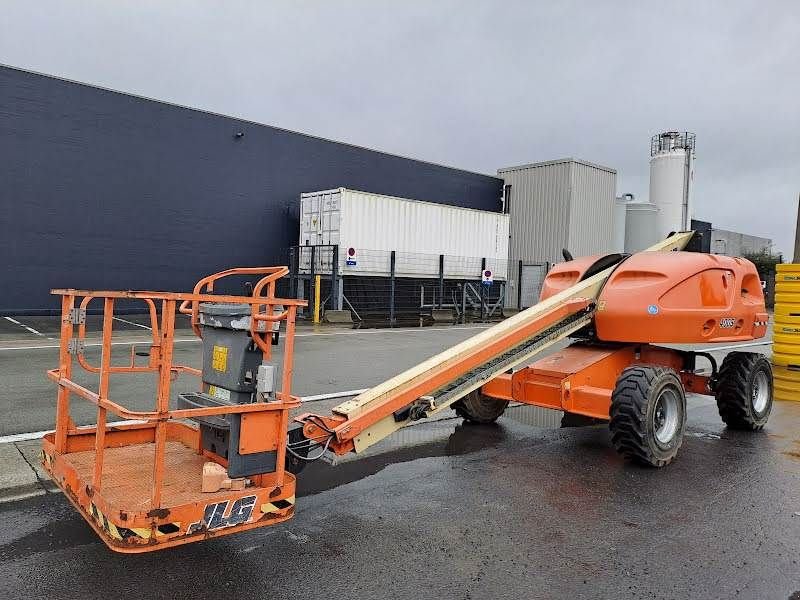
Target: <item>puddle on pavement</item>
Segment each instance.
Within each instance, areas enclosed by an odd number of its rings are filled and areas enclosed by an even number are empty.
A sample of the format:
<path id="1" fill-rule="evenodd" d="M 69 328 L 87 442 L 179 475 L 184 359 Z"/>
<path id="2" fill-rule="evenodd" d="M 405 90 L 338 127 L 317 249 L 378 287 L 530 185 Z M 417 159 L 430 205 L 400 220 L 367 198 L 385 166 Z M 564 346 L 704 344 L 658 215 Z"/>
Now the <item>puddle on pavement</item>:
<path id="1" fill-rule="evenodd" d="M 560 428 L 561 420 L 563 415 L 562 411 L 548 409 L 526 405 L 510 406 L 505 412 L 504 417 L 512 419 L 522 424 L 534 427 L 552 429 L 556 429 Z"/>
<path id="2" fill-rule="evenodd" d="M 791 458 L 796 459 L 800 459 L 800 440 L 792 440 L 792 447 L 788 449 L 783 451 L 782 454 Z"/>
<path id="3" fill-rule="evenodd" d="M 486 448 L 490 448 L 514 437 L 514 430 L 519 434 L 519 425 L 551 429 L 560 427 L 561 412 L 529 406 L 515 406 L 508 409 L 503 417 L 495 425 L 472 425 L 457 417 L 421 423 L 400 430 L 361 455 L 338 457 L 329 462 L 323 459 L 310 464 L 298 475 L 297 496 L 309 496 L 359 480 L 379 472 L 389 465 L 425 458 L 469 454 Z"/>
<path id="4" fill-rule="evenodd" d="M 687 431 L 685 435 L 704 439 L 721 440 L 721 435 L 705 432 L 691 432 Z"/>
<path id="5" fill-rule="evenodd" d="M 99 539 L 77 511 L 73 511 L 71 506 L 64 500 L 64 509 L 57 509 L 57 517 L 49 520 L 43 525 L 34 531 L 29 532 L 0 546 L 0 561 L 18 560 L 35 554 L 98 543 Z M 34 514 L 38 505 L 52 494 L 45 495 L 23 500 L 19 504 L 15 503 L 8 505 L 9 509 L 24 507 L 23 510 L 30 511 Z"/>
<path id="6" fill-rule="evenodd" d="M 528 406 L 517 406 L 509 408 L 496 425 L 472 425 L 457 417 L 447 418 L 418 424 L 401 430 L 361 455 L 352 455 L 336 459 L 333 464 L 322 460 L 311 463 L 298 477 L 297 496 L 309 496 L 356 481 L 377 473 L 389 465 L 433 457 L 464 455 L 496 446 L 504 442 L 536 434 L 530 427 L 550 429 L 560 427 L 561 412 Z M 63 509 L 58 511 L 58 517 L 35 531 L 24 534 L 12 541 L 0 545 L 0 560 L 19 559 L 33 554 L 86 544 L 93 544 L 99 541 L 80 515 L 65 502 Z M 47 496 L 21 501 L 31 505 L 24 510 L 31 510 Z"/>

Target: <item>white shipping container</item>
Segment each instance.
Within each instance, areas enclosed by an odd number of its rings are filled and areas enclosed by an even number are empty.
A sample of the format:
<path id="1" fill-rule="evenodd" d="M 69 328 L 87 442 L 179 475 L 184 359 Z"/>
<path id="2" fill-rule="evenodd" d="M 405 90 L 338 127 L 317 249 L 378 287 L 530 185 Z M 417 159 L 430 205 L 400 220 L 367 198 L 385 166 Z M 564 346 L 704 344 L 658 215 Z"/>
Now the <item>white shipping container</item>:
<path id="1" fill-rule="evenodd" d="M 481 277 L 481 259 L 486 258 L 487 269 L 493 270 L 495 280 L 505 280 L 507 272 L 509 225 L 508 215 L 339 188 L 332 190 L 301 194 L 299 245 L 339 245 L 339 272 L 344 275 L 388 276 L 390 272 L 390 251 L 396 251 L 396 276 L 437 277 L 439 270 L 439 255 L 445 255 L 444 270 L 446 278 L 476 279 Z M 356 249 L 355 265 L 347 265 L 347 248 Z"/>

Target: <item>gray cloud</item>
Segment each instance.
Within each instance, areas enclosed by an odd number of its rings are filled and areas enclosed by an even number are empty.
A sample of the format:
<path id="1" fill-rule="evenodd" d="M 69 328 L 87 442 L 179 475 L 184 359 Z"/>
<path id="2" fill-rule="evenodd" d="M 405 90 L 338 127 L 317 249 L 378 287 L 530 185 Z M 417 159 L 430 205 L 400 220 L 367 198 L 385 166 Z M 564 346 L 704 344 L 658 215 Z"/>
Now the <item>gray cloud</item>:
<path id="1" fill-rule="evenodd" d="M 792 248 L 800 175 L 800 6 L 798 2 L 466 2 L 462 1 L 264 2 L 173 1 L 105 2 L 33 2 L 6 0 L 0 25 L 0 62 L 86 82 L 428 160 L 489 173 L 511 164 L 575 156 L 617 168 L 619 191 L 647 197 L 649 136 L 665 129 L 691 130 L 697 133 L 696 215 L 720 226 L 774 238 L 777 248 L 788 254 Z"/>

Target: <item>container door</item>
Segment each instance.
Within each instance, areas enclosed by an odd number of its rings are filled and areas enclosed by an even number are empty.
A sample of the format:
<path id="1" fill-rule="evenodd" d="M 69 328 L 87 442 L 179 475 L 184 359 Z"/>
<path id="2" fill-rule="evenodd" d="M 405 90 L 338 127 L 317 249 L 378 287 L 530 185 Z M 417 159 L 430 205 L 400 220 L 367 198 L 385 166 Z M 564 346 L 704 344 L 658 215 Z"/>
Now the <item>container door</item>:
<path id="1" fill-rule="evenodd" d="M 340 236 L 341 196 L 339 190 L 331 193 L 327 193 L 323 196 L 320 208 L 320 226 L 317 244 L 324 247 L 319 249 L 320 262 L 319 267 L 321 273 L 330 273 L 332 269 L 333 250 L 331 246 L 338 246 L 340 242 Z"/>

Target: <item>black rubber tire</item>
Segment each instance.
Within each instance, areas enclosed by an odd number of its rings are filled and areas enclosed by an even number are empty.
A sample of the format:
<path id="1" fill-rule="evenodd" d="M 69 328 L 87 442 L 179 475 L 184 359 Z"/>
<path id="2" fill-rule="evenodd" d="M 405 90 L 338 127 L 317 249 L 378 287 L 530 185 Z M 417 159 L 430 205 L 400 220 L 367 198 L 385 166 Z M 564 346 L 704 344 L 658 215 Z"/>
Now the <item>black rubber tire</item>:
<path id="1" fill-rule="evenodd" d="M 584 427 L 607 423 L 607 420 L 587 416 L 568 412 L 564 412 L 560 423 L 561 428 Z"/>
<path id="2" fill-rule="evenodd" d="M 729 428 L 733 429 L 754 431 L 762 429 L 768 421 L 773 406 L 773 382 L 771 365 L 763 355 L 757 353 L 731 352 L 725 358 L 720 368 L 714 388 L 719 415 Z M 760 413 L 756 411 L 754 405 L 755 379 L 759 373 L 765 373 L 768 384 L 768 398 L 765 406 Z"/>
<path id="3" fill-rule="evenodd" d="M 609 425 L 612 436 L 612 443 L 618 452 L 628 459 L 643 465 L 660 468 L 671 462 L 681 446 L 686 422 L 686 405 L 685 392 L 680 379 L 674 370 L 660 366 L 648 365 L 640 365 L 624 369 L 617 381 L 612 396 Z M 658 400 L 669 388 L 677 393 L 677 429 L 669 440 L 662 442 L 657 439 L 654 418 Z"/>
<path id="4" fill-rule="evenodd" d="M 487 424 L 495 422 L 504 412 L 509 405 L 509 401 L 500 400 L 483 395 L 479 390 L 475 390 L 459 400 L 452 405 L 458 415 L 470 422 L 480 424 Z"/>

